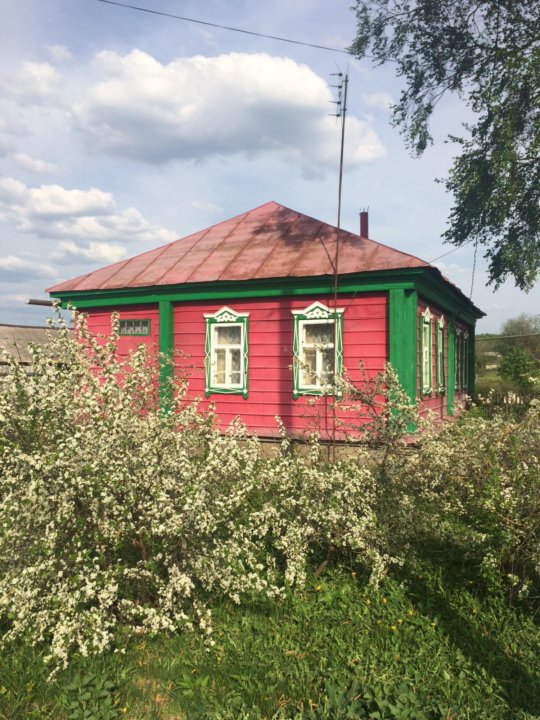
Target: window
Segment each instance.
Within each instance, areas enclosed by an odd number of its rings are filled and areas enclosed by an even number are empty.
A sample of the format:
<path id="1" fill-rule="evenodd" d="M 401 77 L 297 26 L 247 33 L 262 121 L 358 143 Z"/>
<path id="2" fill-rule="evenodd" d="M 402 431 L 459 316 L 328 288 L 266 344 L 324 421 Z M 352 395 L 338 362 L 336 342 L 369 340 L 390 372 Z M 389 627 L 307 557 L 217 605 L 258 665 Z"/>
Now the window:
<path id="1" fill-rule="evenodd" d="M 462 346 L 461 369 L 461 387 L 464 392 L 468 392 L 469 379 L 468 374 L 469 366 L 468 368 L 469 346 L 469 335 L 467 331 L 464 331 L 462 337 Z"/>
<path id="2" fill-rule="evenodd" d="M 332 310 L 321 303 L 315 302 L 303 311 L 293 311 L 294 329 L 293 396 L 294 400 L 300 395 L 313 395 L 320 394 L 336 385 L 336 379 L 341 377 L 343 350 L 343 309 Z M 337 387 L 335 395 L 340 396 L 340 391 Z"/>
<path id="3" fill-rule="evenodd" d="M 440 395 L 445 393 L 445 335 L 444 331 L 445 323 L 444 316 L 437 320 L 436 351 L 436 371 L 437 393 Z"/>
<path id="4" fill-rule="evenodd" d="M 150 334 L 150 319 L 120 319 L 119 324 L 119 335 L 140 336 L 145 336 Z"/>
<path id="5" fill-rule="evenodd" d="M 455 333 L 455 387 L 457 391 L 461 389 L 462 361 L 463 335 L 461 328 L 456 328 Z"/>
<path id="6" fill-rule="evenodd" d="M 248 397 L 248 313 L 237 313 L 226 306 L 216 313 L 204 315 L 206 324 L 205 381 L 205 393 L 207 397 L 212 393 L 241 394 L 246 398 Z"/>
<path id="7" fill-rule="evenodd" d="M 466 392 L 469 384 L 469 332 L 456 327 L 455 342 L 455 360 L 456 382 L 456 390 Z"/>
<path id="8" fill-rule="evenodd" d="M 420 316 L 420 337 L 421 359 L 421 392 L 422 396 L 431 395 L 432 389 L 432 316 L 429 308 L 427 308 Z"/>

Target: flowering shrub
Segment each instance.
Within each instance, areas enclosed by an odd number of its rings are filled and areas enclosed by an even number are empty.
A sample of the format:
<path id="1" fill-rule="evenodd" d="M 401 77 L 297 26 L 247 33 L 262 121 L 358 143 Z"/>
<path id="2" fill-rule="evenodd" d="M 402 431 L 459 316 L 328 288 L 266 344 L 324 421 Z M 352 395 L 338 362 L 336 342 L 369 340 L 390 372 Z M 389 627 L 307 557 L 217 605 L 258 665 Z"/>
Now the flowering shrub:
<path id="1" fill-rule="evenodd" d="M 157 632 L 197 626 L 210 636 L 212 623 L 207 598 L 219 595 L 238 602 L 256 592 L 279 597 L 286 587 L 304 582 L 309 556 L 334 548 L 348 551 L 371 568 L 375 580 L 380 574 L 385 560 L 376 548 L 376 530 L 372 504 L 375 486 L 373 474 L 360 464 L 319 465 L 293 456 L 285 439 L 277 459 L 261 461 L 257 439 L 248 438 L 238 422 L 221 434 L 213 413 L 203 414 L 186 398 L 184 381 L 178 381 L 169 410 L 160 409 L 157 388 L 158 364 L 142 346 L 123 361 L 116 352 L 116 337 L 97 339 L 87 332 L 83 316 L 76 317 L 76 337 L 63 324 L 47 346 L 32 348 L 34 372 L 30 377 L 13 361 L 0 391 L 0 615 L 7 621 L 5 641 L 18 637 L 50 646 L 48 658 L 56 667 L 65 666 L 74 651 L 86 656 L 112 647 L 119 624 L 133 632 Z"/>
<path id="2" fill-rule="evenodd" d="M 463 414 L 460 420 L 435 432 L 428 428 L 416 448 L 400 454 L 392 454 L 380 479 L 380 494 L 386 498 L 383 515 L 385 530 L 392 538 L 390 545 L 398 544 L 402 550 L 422 534 L 443 544 L 449 542 L 460 549 L 464 557 L 476 564 L 482 578 L 491 590 L 506 590 L 512 595 L 537 595 L 540 587 L 540 401 L 533 401 L 528 411 L 520 418 L 499 414 L 487 419 L 472 412 Z"/>
<path id="3" fill-rule="evenodd" d="M 65 666 L 74 651 L 86 656 L 115 646 L 119 625 L 132 633 L 154 633 L 198 626 L 211 642 L 210 599 L 222 597 L 239 603 L 260 593 L 273 598 L 305 582 L 310 561 L 347 554 L 355 564 L 364 564 L 376 584 L 391 559 L 403 560 L 419 536 L 456 544 L 477 564 L 489 586 L 527 594 L 540 580 L 540 404 L 534 404 L 522 420 L 486 419 L 469 414 L 438 432 L 425 422 L 415 447 L 399 441 L 412 422 L 421 423 L 389 368 L 373 385 L 346 395 L 371 414 L 365 437 L 378 441 L 384 451 L 374 457 L 358 447 L 353 458 L 323 464 L 315 443 L 307 457 L 295 455 L 285 435 L 275 459 L 261 460 L 259 443 L 237 422 L 221 433 L 213 412 L 202 414 L 186 394 L 186 382 L 178 379 L 167 410 L 160 408 L 157 377 L 162 359 L 151 358 L 143 345 L 127 359 L 118 358 L 116 337 L 96 339 L 87 332 L 83 317 L 76 317 L 76 337 L 62 324 L 47 347 L 33 347 L 34 374 L 29 376 L 13 360 L 0 390 L 0 616 L 6 629 L 4 642 L 21 636 L 34 644 L 46 643 L 53 667 Z"/>

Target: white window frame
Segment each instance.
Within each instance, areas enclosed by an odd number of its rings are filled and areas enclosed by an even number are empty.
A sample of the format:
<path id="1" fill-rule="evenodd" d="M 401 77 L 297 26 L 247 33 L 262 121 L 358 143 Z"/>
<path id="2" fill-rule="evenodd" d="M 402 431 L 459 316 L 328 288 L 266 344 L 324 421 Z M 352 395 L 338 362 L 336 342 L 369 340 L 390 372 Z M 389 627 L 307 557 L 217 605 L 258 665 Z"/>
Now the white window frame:
<path id="1" fill-rule="evenodd" d="M 248 323 L 249 313 L 238 313 L 230 308 L 225 306 L 215 313 L 211 314 L 204 314 L 206 325 L 205 370 L 205 394 L 208 398 L 212 393 L 225 394 L 242 394 L 245 400 L 248 396 Z M 223 345 L 217 345 L 217 330 L 224 327 L 240 327 L 240 342 Z M 219 383 L 215 381 L 215 373 L 217 361 L 217 351 L 225 349 L 225 383 Z M 240 380 L 236 383 L 231 382 L 231 350 L 240 350 Z"/>
<path id="2" fill-rule="evenodd" d="M 432 391 L 433 374 L 433 360 L 432 356 L 433 352 L 432 347 L 433 342 L 432 333 L 432 315 L 428 306 L 420 316 L 420 336 L 421 358 L 421 386 L 422 396 L 426 396 L 431 395 Z"/>
<path id="3" fill-rule="evenodd" d="M 464 330 L 462 337 L 462 357 L 461 380 L 461 388 L 463 392 L 468 392 L 469 388 L 469 334 L 468 330 Z"/>
<path id="4" fill-rule="evenodd" d="M 298 355 L 300 363 L 299 374 L 299 389 L 304 390 L 325 390 L 332 386 L 335 382 L 323 383 L 321 381 L 322 374 L 323 350 L 333 349 L 334 363 L 333 374 L 335 379 L 336 369 L 335 319 L 331 319 L 323 320 L 321 319 L 299 320 L 299 332 Z M 310 325 L 324 325 L 333 327 L 333 341 L 325 344 L 312 344 L 304 342 L 304 328 Z M 315 384 L 310 384 L 304 381 L 308 363 L 305 356 L 305 349 L 315 350 L 315 365 L 313 372 L 315 375 Z"/>
<path id="5" fill-rule="evenodd" d="M 243 369 L 243 343 L 244 327 L 243 323 L 214 323 L 211 329 L 212 334 L 211 343 L 211 383 L 212 387 L 221 388 L 240 389 L 243 385 L 242 381 Z M 223 328 L 240 328 L 240 341 L 237 343 L 231 343 L 218 345 L 218 331 Z M 221 383 L 217 381 L 216 377 L 217 371 L 217 355 L 219 350 L 225 351 L 225 381 Z M 231 355 L 234 350 L 239 351 L 240 357 L 240 362 L 239 381 L 235 383 L 231 381 L 232 365 Z"/>
<path id="6" fill-rule="evenodd" d="M 344 308 L 339 308 L 334 310 L 319 302 L 315 302 L 305 309 L 292 311 L 294 321 L 293 360 L 293 399 L 297 399 L 301 395 L 322 395 L 333 389 L 335 396 L 341 398 L 342 392 L 338 382 L 342 375 L 343 355 L 343 318 Z M 316 349 L 316 360 L 315 367 L 316 383 L 304 383 L 305 359 L 303 336 L 305 326 L 310 325 L 325 324 L 334 327 L 334 341 L 326 347 L 333 347 L 334 353 L 334 364 L 333 381 L 326 384 L 321 383 L 322 353 L 323 347 L 310 346 Z"/>
<path id="7" fill-rule="evenodd" d="M 445 334 L 444 330 L 445 326 L 445 319 L 443 315 L 437 320 L 436 327 L 436 374 L 437 392 L 439 395 L 444 394 L 446 389 L 445 366 Z"/>
<path id="8" fill-rule="evenodd" d="M 455 342 L 455 349 L 454 353 L 455 361 L 455 388 L 458 392 L 462 390 L 462 375 L 463 353 L 463 330 L 457 326 L 454 334 Z"/>

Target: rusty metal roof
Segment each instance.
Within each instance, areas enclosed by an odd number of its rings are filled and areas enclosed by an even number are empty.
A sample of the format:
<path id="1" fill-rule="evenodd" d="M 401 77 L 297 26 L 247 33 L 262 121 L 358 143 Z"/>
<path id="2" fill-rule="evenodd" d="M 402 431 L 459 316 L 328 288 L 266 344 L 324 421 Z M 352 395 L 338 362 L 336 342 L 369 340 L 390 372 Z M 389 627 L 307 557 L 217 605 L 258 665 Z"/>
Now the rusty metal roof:
<path id="1" fill-rule="evenodd" d="M 335 256 L 336 234 L 335 227 L 287 208 L 275 202 L 269 202 L 250 211 L 163 246 L 56 285 L 48 289 L 49 293 L 133 288 L 215 281 L 236 281 L 290 277 L 327 276 L 333 274 L 332 263 Z M 340 231 L 339 261 L 339 274 L 430 266 L 416 257 L 344 230 Z"/>

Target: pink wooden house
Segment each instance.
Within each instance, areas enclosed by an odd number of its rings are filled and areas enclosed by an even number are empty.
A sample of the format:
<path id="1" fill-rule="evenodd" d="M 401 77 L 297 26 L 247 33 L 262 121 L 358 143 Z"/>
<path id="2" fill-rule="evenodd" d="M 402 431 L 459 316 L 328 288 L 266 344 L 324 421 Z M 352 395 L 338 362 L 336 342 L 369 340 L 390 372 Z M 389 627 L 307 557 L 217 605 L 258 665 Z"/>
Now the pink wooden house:
<path id="1" fill-rule="evenodd" d="M 453 415 L 455 404 L 473 390 L 475 321 L 484 314 L 436 268 L 415 257 L 368 239 L 366 212 L 361 214 L 361 234 L 340 231 L 337 302 L 333 291 L 337 228 L 279 205 L 273 201 L 184 238 L 49 288 L 50 295 L 87 313 L 89 328 L 96 332 L 110 332 L 112 311 L 120 312 L 120 352 L 127 353 L 142 342 L 168 353 L 178 348 L 186 357 L 177 361 L 178 371 L 189 366 L 190 394 L 214 403 L 224 425 L 238 415 L 250 430 L 262 437 L 275 437 L 279 430 L 274 416 L 279 416 L 292 435 L 305 431 L 310 398 L 323 394 L 345 367 L 354 382 L 360 380 L 359 362 L 371 376 L 382 370 L 386 361 L 391 361 L 408 396 L 445 418 Z"/>

